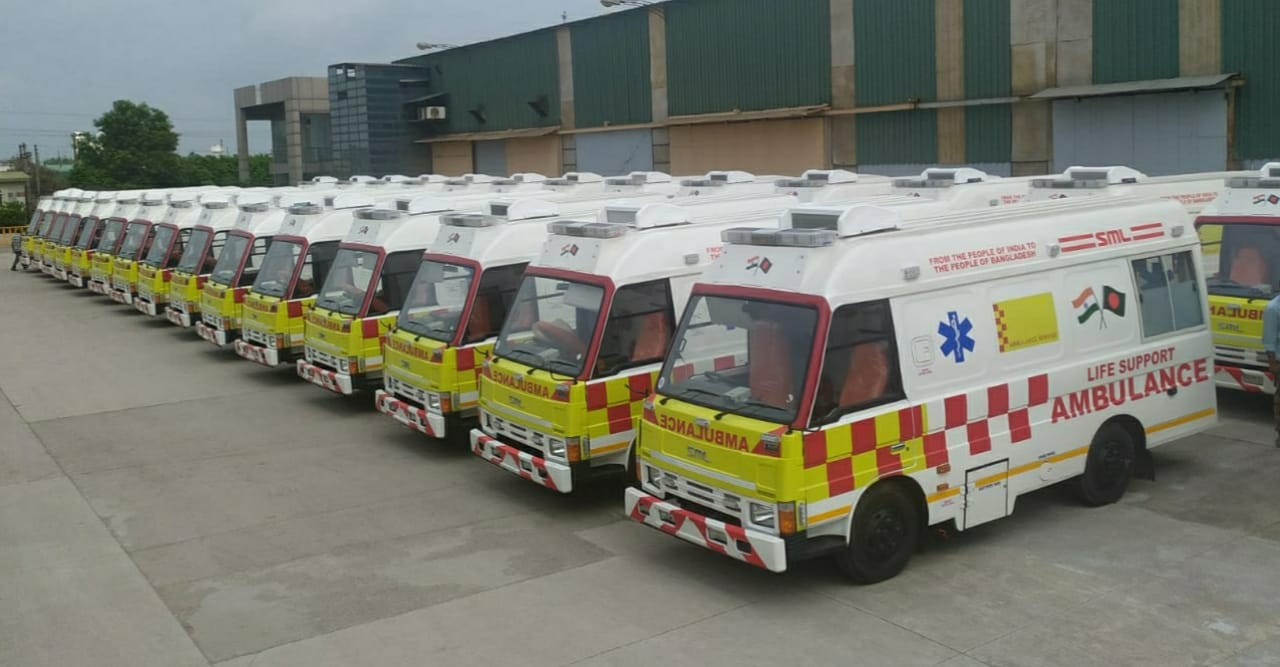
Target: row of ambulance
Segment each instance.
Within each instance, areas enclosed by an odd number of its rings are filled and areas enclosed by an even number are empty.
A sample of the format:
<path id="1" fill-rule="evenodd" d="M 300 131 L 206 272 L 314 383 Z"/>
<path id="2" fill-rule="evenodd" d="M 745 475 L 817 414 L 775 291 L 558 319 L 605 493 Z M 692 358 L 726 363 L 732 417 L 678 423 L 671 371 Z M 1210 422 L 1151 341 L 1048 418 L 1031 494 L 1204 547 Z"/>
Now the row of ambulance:
<path id="1" fill-rule="evenodd" d="M 607 179 L 595 174 L 329 179 L 278 189 L 199 188 L 143 192 L 61 192 L 40 201 L 22 248 L 22 264 L 169 321 L 262 366 L 292 366 L 301 378 L 336 394 L 371 393 L 377 411 L 427 436 L 468 446 L 475 456 L 532 483 L 564 493 L 607 478 L 626 478 L 625 513 L 639 522 L 725 556 L 776 572 L 801 559 L 832 554 L 855 582 L 891 578 L 905 567 L 924 528 L 943 524 L 962 531 L 1011 513 L 1020 494 L 1070 479 L 1090 505 L 1115 502 L 1133 475 L 1150 471 L 1150 448 L 1210 427 L 1216 420 L 1215 386 L 1274 392 L 1260 344 L 1261 312 L 1280 278 L 1280 162 L 1257 171 L 1153 177 L 1122 167 L 1077 168 L 1036 178 L 997 178 L 973 169 L 933 169 L 903 180 L 815 169 L 793 179 L 721 171 L 683 180 L 647 171 Z"/>

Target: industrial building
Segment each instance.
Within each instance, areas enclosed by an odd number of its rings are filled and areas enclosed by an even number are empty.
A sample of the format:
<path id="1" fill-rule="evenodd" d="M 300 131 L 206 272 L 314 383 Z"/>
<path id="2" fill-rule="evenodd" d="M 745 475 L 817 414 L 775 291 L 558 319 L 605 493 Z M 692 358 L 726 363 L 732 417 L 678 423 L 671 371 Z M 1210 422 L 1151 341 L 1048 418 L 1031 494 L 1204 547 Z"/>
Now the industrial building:
<path id="1" fill-rule="evenodd" d="M 968 164 L 999 174 L 1047 173 L 1074 164 L 1126 164 L 1154 174 L 1250 167 L 1280 153 L 1280 3 L 1268 0 L 670 0 L 493 40 L 409 57 L 391 64 L 333 64 L 328 73 L 335 164 L 345 173 L 629 171 L 648 168 L 684 175 L 729 168 L 784 175 L 823 165 L 897 175 L 935 164 Z"/>
<path id="2" fill-rule="evenodd" d="M 274 185 L 284 185 L 335 171 L 331 146 L 328 80 L 321 77 L 291 77 L 242 88 L 234 90 L 239 178 L 248 181 L 250 171 L 247 121 L 269 121 L 271 125 L 272 148 L 271 173 Z"/>

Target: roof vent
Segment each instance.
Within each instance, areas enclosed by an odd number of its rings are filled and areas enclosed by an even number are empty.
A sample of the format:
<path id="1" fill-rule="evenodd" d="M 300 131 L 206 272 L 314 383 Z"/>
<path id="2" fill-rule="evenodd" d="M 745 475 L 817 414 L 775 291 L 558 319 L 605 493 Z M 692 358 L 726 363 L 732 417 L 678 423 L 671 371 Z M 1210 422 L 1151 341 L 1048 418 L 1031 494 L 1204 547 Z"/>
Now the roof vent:
<path id="1" fill-rule="evenodd" d="M 838 238 L 837 232 L 827 229 L 786 229 L 739 227 L 724 230 L 720 236 L 725 243 L 752 245 L 799 247 L 820 247 L 832 245 Z"/>
<path id="2" fill-rule="evenodd" d="M 920 176 L 896 179 L 892 182 L 894 187 L 907 188 L 939 188 L 962 184 L 983 182 L 993 180 L 991 176 L 980 170 L 969 168 L 930 168 L 923 171 Z"/>
<path id="3" fill-rule="evenodd" d="M 380 222 L 397 220 L 404 217 L 404 213 L 395 209 L 367 207 L 353 211 L 353 218 L 364 221 L 371 221 Z"/>
<path id="4" fill-rule="evenodd" d="M 796 188 L 818 188 L 833 184 L 855 183 L 859 180 L 856 173 L 845 170 L 807 170 L 797 179 L 779 179 L 776 183 L 777 187 Z"/>
<path id="5" fill-rule="evenodd" d="M 845 208 L 832 208 L 804 207 L 791 209 L 784 214 L 782 222 L 782 229 L 807 230 L 826 230 L 834 232 L 841 238 L 860 236 L 897 229 L 900 223 L 900 218 L 897 212 L 892 209 L 868 205 L 858 205 Z"/>
<path id="6" fill-rule="evenodd" d="M 475 228 L 490 227 L 496 226 L 501 223 L 500 219 L 490 215 L 471 213 L 452 213 L 441 216 L 441 223 L 446 226 Z"/>
<path id="7" fill-rule="evenodd" d="M 315 215 L 324 212 L 324 207 L 308 202 L 296 203 L 288 207 L 287 211 L 291 215 Z"/>
<path id="8" fill-rule="evenodd" d="M 564 220 L 550 223 L 547 227 L 548 234 L 604 239 L 621 237 L 626 234 L 631 228 L 627 225 L 606 222 L 576 221 Z"/>

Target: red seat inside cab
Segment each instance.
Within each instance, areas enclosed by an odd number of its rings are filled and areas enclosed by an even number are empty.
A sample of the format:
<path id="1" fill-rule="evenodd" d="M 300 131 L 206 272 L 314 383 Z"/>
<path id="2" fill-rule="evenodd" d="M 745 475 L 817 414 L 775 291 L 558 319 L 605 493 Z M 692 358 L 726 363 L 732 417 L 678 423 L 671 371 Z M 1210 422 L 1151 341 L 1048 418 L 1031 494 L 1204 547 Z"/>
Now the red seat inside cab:
<path id="1" fill-rule="evenodd" d="M 794 396 L 792 356 L 788 349 L 788 342 L 779 323 L 768 321 L 757 321 L 752 326 L 748 335 L 749 370 L 748 381 L 752 399 L 775 406 L 788 406 Z"/>

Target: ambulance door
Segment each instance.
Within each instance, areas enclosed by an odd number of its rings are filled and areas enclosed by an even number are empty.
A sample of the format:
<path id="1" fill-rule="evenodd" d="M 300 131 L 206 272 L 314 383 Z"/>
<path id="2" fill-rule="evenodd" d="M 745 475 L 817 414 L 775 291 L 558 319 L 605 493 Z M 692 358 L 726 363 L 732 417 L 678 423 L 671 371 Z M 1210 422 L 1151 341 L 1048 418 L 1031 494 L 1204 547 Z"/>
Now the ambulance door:
<path id="1" fill-rule="evenodd" d="M 964 511 L 960 528 L 965 530 L 1007 515 L 1009 505 L 1008 458 L 994 463 L 968 470 L 966 476 Z"/>

